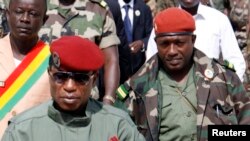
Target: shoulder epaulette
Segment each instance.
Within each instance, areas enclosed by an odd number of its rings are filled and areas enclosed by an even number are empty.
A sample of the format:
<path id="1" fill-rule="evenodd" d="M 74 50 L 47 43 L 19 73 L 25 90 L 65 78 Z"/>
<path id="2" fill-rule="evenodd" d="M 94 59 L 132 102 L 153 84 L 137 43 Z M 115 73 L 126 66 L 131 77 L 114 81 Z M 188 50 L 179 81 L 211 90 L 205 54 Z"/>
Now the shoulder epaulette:
<path id="1" fill-rule="evenodd" d="M 107 6 L 107 4 L 105 0 L 89 0 L 96 3 L 98 3 L 104 8 L 108 7 Z"/>
<path id="2" fill-rule="evenodd" d="M 116 91 L 116 94 L 119 100 L 124 100 L 127 96 L 129 93 L 129 87 L 125 84 L 121 84 L 123 85 L 120 85 Z"/>
<path id="3" fill-rule="evenodd" d="M 229 60 L 224 60 L 223 62 L 217 61 L 219 60 L 213 59 L 222 66 L 225 67 L 225 68 L 230 70 L 236 72 L 236 71 L 233 64 L 228 61 Z"/>
<path id="4" fill-rule="evenodd" d="M 236 72 L 236 71 L 233 64 L 228 61 L 229 60 L 224 60 L 224 66 L 229 69 L 235 72 Z"/>

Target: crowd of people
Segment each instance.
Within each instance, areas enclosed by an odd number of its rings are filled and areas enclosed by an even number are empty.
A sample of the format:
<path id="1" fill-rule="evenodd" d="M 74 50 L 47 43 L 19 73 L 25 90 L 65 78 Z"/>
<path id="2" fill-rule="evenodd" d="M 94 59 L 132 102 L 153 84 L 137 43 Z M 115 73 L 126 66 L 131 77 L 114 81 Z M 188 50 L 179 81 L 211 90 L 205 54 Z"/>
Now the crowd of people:
<path id="1" fill-rule="evenodd" d="M 235 124 L 250 125 L 250 44 L 249 40 L 250 24 L 250 0 L 0 0 L 0 127 L 0 137 L 1 141 L 84 140 L 93 141 L 105 140 L 110 141 L 155 141 L 181 140 L 202 141 L 208 140 L 208 125 L 230 125 Z"/>

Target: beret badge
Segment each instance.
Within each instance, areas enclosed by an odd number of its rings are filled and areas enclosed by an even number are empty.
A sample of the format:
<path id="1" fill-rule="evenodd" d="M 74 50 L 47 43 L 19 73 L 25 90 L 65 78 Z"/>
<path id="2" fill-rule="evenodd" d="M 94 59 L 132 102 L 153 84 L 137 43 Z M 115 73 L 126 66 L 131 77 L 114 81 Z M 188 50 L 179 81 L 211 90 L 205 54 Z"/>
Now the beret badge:
<path id="1" fill-rule="evenodd" d="M 58 69 L 60 66 L 60 58 L 58 54 L 59 53 L 54 52 L 53 51 L 52 58 L 54 64 Z"/>

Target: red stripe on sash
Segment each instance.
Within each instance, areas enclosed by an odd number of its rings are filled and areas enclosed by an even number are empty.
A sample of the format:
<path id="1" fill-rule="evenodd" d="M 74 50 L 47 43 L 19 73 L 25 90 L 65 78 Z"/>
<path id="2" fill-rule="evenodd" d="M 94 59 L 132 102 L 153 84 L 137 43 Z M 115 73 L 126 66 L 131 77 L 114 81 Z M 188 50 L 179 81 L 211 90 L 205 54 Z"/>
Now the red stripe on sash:
<path id="1" fill-rule="evenodd" d="M 3 95 L 6 90 L 8 90 L 8 89 L 13 83 L 20 75 L 29 65 L 32 61 L 39 53 L 43 48 L 44 46 L 45 48 L 45 43 L 43 41 L 39 41 L 35 47 L 30 51 L 19 65 L 11 74 L 7 79 L 5 82 L 4 87 L 0 87 L 0 98 Z"/>

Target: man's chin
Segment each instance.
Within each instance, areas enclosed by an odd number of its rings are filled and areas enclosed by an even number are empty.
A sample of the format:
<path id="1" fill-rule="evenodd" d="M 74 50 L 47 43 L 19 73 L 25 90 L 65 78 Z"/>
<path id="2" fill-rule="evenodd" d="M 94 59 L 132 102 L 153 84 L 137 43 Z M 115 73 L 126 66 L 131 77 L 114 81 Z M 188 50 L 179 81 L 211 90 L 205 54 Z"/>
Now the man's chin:
<path id="1" fill-rule="evenodd" d="M 181 70 L 182 68 L 178 66 L 171 66 L 173 67 L 168 67 L 168 71 L 174 73 L 175 73 Z"/>

